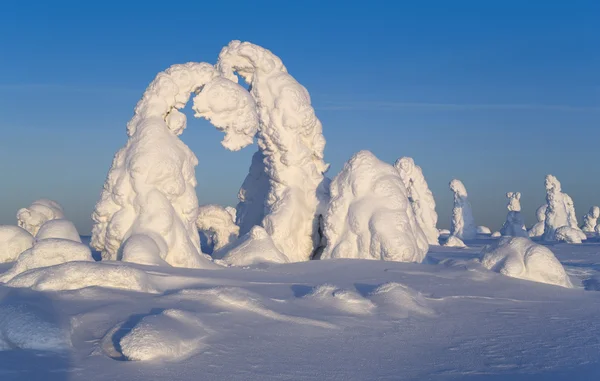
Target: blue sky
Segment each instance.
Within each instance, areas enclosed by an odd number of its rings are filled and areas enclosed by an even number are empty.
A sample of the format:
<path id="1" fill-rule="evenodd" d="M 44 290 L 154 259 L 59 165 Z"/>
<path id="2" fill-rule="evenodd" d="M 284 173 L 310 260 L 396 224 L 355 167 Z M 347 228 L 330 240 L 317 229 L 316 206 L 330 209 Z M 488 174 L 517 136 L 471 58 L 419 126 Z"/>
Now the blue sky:
<path id="1" fill-rule="evenodd" d="M 331 163 L 330 177 L 335 175 L 350 156 L 360 149 L 370 149 L 381 159 L 390 162 L 401 156 L 412 156 L 422 167 L 436 199 L 442 228 L 449 225 L 452 197 L 447 185 L 452 178 L 462 179 L 469 191 L 477 223 L 497 229 L 505 219 L 506 191 L 520 191 L 527 224 L 533 223 L 535 209 L 544 201 L 543 177 L 551 172 L 563 182 L 563 189 L 573 197 L 580 217 L 592 205 L 600 205 L 600 179 L 598 156 L 600 130 L 600 4 L 596 1 L 317 1 L 141 2 L 126 1 L 28 2 L 8 0 L 0 13 L 0 224 L 14 224 L 16 210 L 43 196 L 59 201 L 83 234 L 91 229 L 90 216 L 115 152 L 126 142 L 125 127 L 142 92 L 155 75 L 172 64 L 193 61 L 215 62 L 220 48 L 233 39 L 246 40 L 264 46 L 280 56 L 291 74 L 309 90 L 327 140 L 326 160 Z M 255 147 L 231 154 L 220 146 L 221 134 L 204 121 L 190 120 L 182 139 L 194 150 L 200 162 L 197 169 L 199 202 L 234 205 Z"/>

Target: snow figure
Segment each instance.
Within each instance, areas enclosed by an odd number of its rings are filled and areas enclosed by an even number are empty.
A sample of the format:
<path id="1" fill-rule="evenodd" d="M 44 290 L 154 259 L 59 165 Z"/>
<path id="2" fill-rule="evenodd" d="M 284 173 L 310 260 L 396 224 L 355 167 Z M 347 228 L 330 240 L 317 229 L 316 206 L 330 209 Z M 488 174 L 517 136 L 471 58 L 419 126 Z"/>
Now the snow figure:
<path id="1" fill-rule="evenodd" d="M 587 233 L 591 233 L 595 232 L 595 228 L 597 224 L 597 220 L 600 216 L 600 208 L 597 206 L 592 206 L 587 214 L 585 214 L 583 218 L 584 220 L 583 226 L 581 227 L 582 231 L 586 232 Z"/>
<path id="2" fill-rule="evenodd" d="M 29 207 L 20 209 L 17 213 L 18 226 L 23 228 L 28 231 L 31 235 L 35 236 L 42 225 L 46 222 L 50 220 L 64 218 L 64 212 L 62 206 L 53 200 L 45 199 L 41 199 L 33 202 Z"/>
<path id="3" fill-rule="evenodd" d="M 27 231 L 21 227 L 8 225 L 0 225 L 0 263 L 3 263 L 15 261 L 21 253 L 32 247 L 35 241 L 33 236 Z"/>
<path id="4" fill-rule="evenodd" d="M 482 252 L 482 265 L 488 269 L 502 274 L 511 277 L 572 288 L 572 284 L 569 277 L 561 264 L 556 258 L 550 249 L 544 246 L 536 244 L 528 238 L 522 237 L 505 237 L 486 247 Z"/>
<path id="5" fill-rule="evenodd" d="M 477 234 L 484 235 L 491 235 L 492 233 L 490 229 L 488 227 L 484 226 L 477 226 Z"/>
<path id="6" fill-rule="evenodd" d="M 233 41 L 220 52 L 217 67 L 225 77 L 237 82 L 236 72 L 248 83 L 258 108 L 260 123 L 257 135 L 260 153 L 254 156 L 248 177 L 241 189 L 237 216 L 241 234 L 248 232 L 253 225 L 259 223 L 271 237 L 277 249 L 283 253 L 290 262 L 307 261 L 320 244 L 319 227 L 319 216 L 325 210 L 322 193 L 326 193 L 324 175 L 329 166 L 323 160 L 325 141 L 322 132 L 322 126 L 315 114 L 308 91 L 290 75 L 280 59 L 268 50 L 247 42 Z"/>
<path id="7" fill-rule="evenodd" d="M 444 244 L 443 246 L 448 247 L 465 248 L 466 246 L 464 242 L 459 238 L 455 236 L 450 236 Z"/>
<path id="8" fill-rule="evenodd" d="M 252 142 L 258 125 L 255 101 L 244 88 L 220 76 L 213 66 L 205 63 L 188 63 L 172 66 L 164 72 L 159 73 L 136 106 L 134 116 L 127 126 L 128 142 L 115 156 L 100 199 L 93 214 L 94 223 L 91 245 L 102 253 L 102 258 L 112 260 L 118 259 L 137 258 L 143 253 L 145 262 L 165 263 L 180 267 L 205 268 L 214 266 L 209 257 L 202 254 L 196 224 L 198 213 L 198 202 L 195 190 L 196 182 L 194 167 L 198 164 L 196 156 L 178 137 L 186 127 L 186 116 L 178 110 L 185 106 L 191 93 L 196 93 L 193 107 L 197 116 L 206 118 L 218 129 L 226 133 L 221 145 L 230 150 L 237 150 Z M 129 248 L 134 251 L 128 254 L 125 248 Z M 127 240 L 132 240 L 129 245 L 123 245 Z"/>
<path id="9" fill-rule="evenodd" d="M 452 213 L 451 235 L 453 235 L 463 240 L 476 238 L 477 231 L 473 216 L 472 215 L 471 206 L 468 200 L 468 195 L 465 187 L 461 181 L 457 179 L 455 179 L 450 182 L 449 186 L 454 194 L 454 205 Z"/>
<path id="10" fill-rule="evenodd" d="M 538 222 L 529 229 L 528 234 L 529 237 L 541 237 L 544 233 L 545 222 L 546 216 L 546 212 L 548 205 L 543 203 L 536 211 L 536 217 Z"/>
<path id="11" fill-rule="evenodd" d="M 397 170 L 392 166 L 379 160 L 370 151 L 359 151 L 344 166 L 342 170 L 331 182 L 331 200 L 324 219 L 324 233 L 328 243 L 320 259 L 351 258 L 375 259 L 404 262 L 422 262 L 428 250 L 427 238 L 419 226 L 409 200 L 406 188 Z"/>
<path id="12" fill-rule="evenodd" d="M 219 205 L 211 204 L 200 206 L 199 213 L 196 224 L 198 229 L 206 234 L 210 241 L 213 251 L 218 250 L 237 239 L 239 232 L 239 228 L 235 223 L 235 209 L 229 207 L 225 208 Z"/>
<path id="13" fill-rule="evenodd" d="M 545 183 L 547 195 L 546 194 L 547 205 L 543 239 L 545 241 L 556 241 L 555 233 L 557 229 L 563 226 L 567 226 L 579 231 L 581 231 L 578 226 L 572 199 L 565 193 L 561 192 L 561 185 L 557 178 L 551 175 L 547 175 Z M 585 235 L 582 231 L 582 239 L 585 239 Z"/>
<path id="14" fill-rule="evenodd" d="M 528 236 L 525 226 L 524 220 L 521 214 L 521 210 L 520 199 L 521 195 L 520 192 L 509 192 L 505 195 L 509 200 L 507 207 L 509 211 L 505 222 L 500 231 L 503 236 L 524 237 Z"/>
<path id="15" fill-rule="evenodd" d="M 415 164 L 413 159 L 409 157 L 402 157 L 396 161 L 394 165 L 399 172 L 402 179 L 407 190 L 409 199 L 419 225 L 423 231 L 428 241 L 429 245 L 439 245 L 438 236 L 439 238 L 439 232 L 436 227 L 438 216 L 435 210 L 435 201 L 432 193 L 429 189 L 421 168 Z"/>
<path id="16" fill-rule="evenodd" d="M 569 226 L 563 226 L 556 229 L 555 236 L 555 240 L 560 242 L 564 242 L 574 244 L 581 244 L 583 239 L 584 241 L 587 237 L 584 232 L 578 229 L 575 229 Z"/>

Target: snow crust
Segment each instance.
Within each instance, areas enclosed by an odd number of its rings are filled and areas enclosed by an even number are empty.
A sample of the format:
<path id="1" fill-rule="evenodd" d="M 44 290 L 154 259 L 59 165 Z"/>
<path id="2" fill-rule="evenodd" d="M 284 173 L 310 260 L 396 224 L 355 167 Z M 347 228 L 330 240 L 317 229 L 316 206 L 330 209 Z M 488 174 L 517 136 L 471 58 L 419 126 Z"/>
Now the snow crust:
<path id="1" fill-rule="evenodd" d="M 196 223 L 198 229 L 203 232 L 209 238 L 213 251 L 216 251 L 236 240 L 238 236 L 240 229 L 235 223 L 236 213 L 235 209 L 228 207 L 223 207 L 219 205 L 210 204 L 208 205 L 203 205 L 199 207 L 198 216 Z"/>
<path id="2" fill-rule="evenodd" d="M 596 206 L 592 206 L 589 211 L 589 212 L 584 215 L 583 220 L 583 224 L 581 228 L 583 232 L 593 233 L 597 224 L 597 221 L 600 216 L 600 207 Z"/>
<path id="3" fill-rule="evenodd" d="M 449 236 L 447 240 L 444 244 L 443 246 L 450 247 L 465 248 L 466 246 L 464 242 L 459 238 L 455 236 L 451 235 L 452 236 Z"/>
<path id="4" fill-rule="evenodd" d="M 161 260 L 176 267 L 209 268 L 213 266 L 209 257 L 202 254 L 196 223 L 198 215 L 198 201 L 195 191 L 196 181 L 194 168 L 198 162 L 196 156 L 178 137 L 186 127 L 186 115 L 177 110 L 184 107 L 192 93 L 196 93 L 193 108 L 198 116 L 204 117 L 226 134 L 222 142 L 227 149 L 236 150 L 251 143 L 258 125 L 258 118 L 254 101 L 248 92 L 241 86 L 220 76 L 213 66 L 205 63 L 189 63 L 174 66 L 158 74 L 136 106 L 134 116 L 127 126 L 128 142 L 115 156 L 100 199 L 93 214 L 94 223 L 91 245 L 102 253 L 103 259 L 117 260 L 124 242 L 131 236 L 144 235 L 155 241 L 151 255 L 153 263 Z M 140 248 L 140 242 L 149 240 L 135 238 L 136 247 Z"/>
<path id="5" fill-rule="evenodd" d="M 556 230 L 561 227 L 566 226 L 581 231 L 578 225 L 573 201 L 569 195 L 562 192 L 561 184 L 557 178 L 551 175 L 547 175 L 545 181 L 547 206 L 543 238 L 544 241 L 553 241 L 557 240 L 556 235 Z"/>
<path id="6" fill-rule="evenodd" d="M 485 234 L 491 235 L 492 233 L 490 229 L 488 227 L 484 226 L 477 226 L 477 234 L 487 235 Z"/>
<path id="7" fill-rule="evenodd" d="M 285 263 L 289 262 L 288 258 L 278 250 L 269 234 L 260 226 L 254 226 L 250 231 L 232 243 L 213 253 L 213 258 L 220 260 L 224 264 L 235 266 L 249 266 L 264 263 Z"/>
<path id="8" fill-rule="evenodd" d="M 55 201 L 47 199 L 40 199 L 33 202 L 29 207 L 18 210 L 17 215 L 18 226 L 23 228 L 28 231 L 31 235 L 35 236 L 42 225 L 49 220 L 65 218 L 62 206 Z"/>
<path id="9" fill-rule="evenodd" d="M 506 220 L 500 231 L 501 235 L 506 236 L 523 237 L 527 237 L 528 233 L 526 229 L 524 219 L 521 213 L 521 206 L 520 204 L 521 192 L 508 192 L 506 195 L 509 201 L 507 206 L 508 212 Z"/>
<path id="10" fill-rule="evenodd" d="M 0 263 L 11 262 L 16 260 L 21 253 L 31 248 L 34 243 L 34 237 L 27 231 L 21 227 L 9 225 L 0 225 Z"/>
<path id="11" fill-rule="evenodd" d="M 550 249 L 544 246 L 535 243 L 528 238 L 522 237 L 504 237 L 482 250 L 482 265 L 488 269 L 502 274 L 511 277 L 543 283 L 551 284 L 569 288 L 573 287 L 569 277 L 565 271 L 562 265 L 556 258 Z"/>
<path id="12" fill-rule="evenodd" d="M 577 244 L 583 243 L 582 241 L 587 239 L 585 233 L 578 229 L 575 229 L 569 226 L 563 226 L 556 229 L 555 236 L 555 240 L 560 242 L 560 241 L 568 243 Z"/>
<path id="13" fill-rule="evenodd" d="M 405 262 L 422 262 L 428 250 L 427 238 L 418 225 L 403 182 L 397 170 L 392 166 L 379 160 L 370 151 L 360 151 L 351 158 L 331 183 L 331 200 L 324 219 L 324 234 L 327 240 L 327 245 L 320 259 L 351 258 L 376 259 Z"/>
<path id="14" fill-rule="evenodd" d="M 408 157 L 402 157 L 396 161 L 394 165 L 399 172 L 402 180 L 406 188 L 409 200 L 419 226 L 422 230 L 426 237 L 429 245 L 439 245 L 438 236 L 439 238 L 439 232 L 436 226 L 438 218 L 435 208 L 436 204 L 432 193 L 429 188 L 422 171 L 421 167 L 417 166 L 412 158 Z"/>
<path id="15" fill-rule="evenodd" d="M 545 228 L 546 211 L 548 207 L 548 204 L 542 204 L 536 211 L 536 217 L 538 222 L 531 227 L 528 231 L 528 236 L 533 238 L 534 237 L 539 237 L 543 236 Z"/>
<path id="16" fill-rule="evenodd" d="M 79 234 L 74 224 L 70 221 L 66 219 L 54 219 L 46 222 L 41 226 L 36 235 L 36 240 L 42 240 L 52 238 L 56 238 L 68 240 L 81 243 L 81 239 Z"/>
<path id="17" fill-rule="evenodd" d="M 236 72 L 250 85 L 250 92 L 256 101 L 260 122 L 257 137 L 260 154 L 253 158 L 249 174 L 240 191 L 240 203 L 238 207 L 238 224 L 241 228 L 239 234 L 245 234 L 259 220 L 279 250 L 292 262 L 305 261 L 311 258 L 314 251 L 320 244 L 319 219 L 323 189 L 324 173 L 328 168 L 323 159 L 325 140 L 322 133 L 322 126 L 313 109 L 308 91 L 290 75 L 280 59 L 268 50 L 248 42 L 233 41 L 220 52 L 217 67 L 223 76 L 233 81 L 237 80 Z"/>
<path id="18" fill-rule="evenodd" d="M 466 189 L 463 183 L 459 179 L 455 179 L 450 182 L 449 186 L 454 195 L 454 204 L 452 214 L 451 234 L 462 240 L 476 238 L 477 231 Z"/>

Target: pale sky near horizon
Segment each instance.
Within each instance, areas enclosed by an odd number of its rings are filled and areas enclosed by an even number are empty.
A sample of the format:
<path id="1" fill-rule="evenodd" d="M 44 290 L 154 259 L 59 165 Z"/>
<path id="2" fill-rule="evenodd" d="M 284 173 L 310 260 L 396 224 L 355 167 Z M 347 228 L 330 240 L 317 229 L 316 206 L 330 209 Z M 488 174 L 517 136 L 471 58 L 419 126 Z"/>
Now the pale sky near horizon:
<path id="1" fill-rule="evenodd" d="M 544 176 L 549 173 L 556 175 L 574 200 L 579 218 L 593 205 L 600 205 L 600 181 L 597 152 L 600 136 L 600 3 L 596 1 L 409 1 L 308 1 L 299 2 L 249 1 L 212 2 L 182 1 L 170 9 L 153 2 L 122 2 L 8 1 L 0 13 L 0 176 L 1 181 L 0 224 L 15 224 L 15 212 L 39 197 L 52 198 L 64 205 L 68 217 L 86 234 L 91 228 L 90 216 L 115 152 L 126 142 L 125 127 L 142 92 L 155 75 L 172 64 L 193 61 L 215 62 L 220 48 L 233 39 L 247 40 L 269 49 L 282 58 L 290 73 L 309 90 L 327 140 L 326 161 L 332 164 L 328 175 L 333 177 L 353 154 L 362 149 L 372 150 L 380 159 L 392 163 L 400 156 L 411 156 L 421 166 L 437 201 L 440 227 L 449 227 L 452 204 L 448 181 L 459 177 L 468 189 L 477 223 L 498 230 L 506 218 L 506 191 L 520 191 L 527 225 L 534 223 L 534 210 L 544 202 Z M 221 134 L 207 123 L 191 118 L 182 138 L 198 156 L 198 194 L 200 202 L 233 205 L 256 147 L 232 153 L 220 147 Z"/>

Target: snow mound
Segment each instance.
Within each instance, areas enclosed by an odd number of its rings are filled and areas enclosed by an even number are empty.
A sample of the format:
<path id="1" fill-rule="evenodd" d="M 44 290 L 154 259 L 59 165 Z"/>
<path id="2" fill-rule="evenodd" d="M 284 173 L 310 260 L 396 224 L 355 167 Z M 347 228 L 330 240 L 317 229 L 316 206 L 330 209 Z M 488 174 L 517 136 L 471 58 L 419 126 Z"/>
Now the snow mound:
<path id="1" fill-rule="evenodd" d="M 505 237 L 490 245 L 483 249 L 482 254 L 482 265 L 488 269 L 502 274 L 511 277 L 570 288 L 572 287 L 570 279 L 562 265 L 556 258 L 550 249 L 544 246 L 535 243 L 529 239 L 524 237 Z"/>
<path id="2" fill-rule="evenodd" d="M 371 314 L 375 308 L 375 306 L 372 301 L 364 297 L 357 292 L 352 290 L 341 289 L 331 284 L 324 284 L 315 287 L 311 293 L 303 297 L 304 300 L 317 301 L 327 306 L 346 313 L 362 315 Z"/>
<path id="3" fill-rule="evenodd" d="M 12 262 L 16 260 L 20 254 L 32 247 L 34 243 L 34 237 L 27 231 L 21 227 L 8 225 L 0 225 L 0 263 Z"/>
<path id="4" fill-rule="evenodd" d="M 429 245 L 439 245 L 438 237 L 439 233 L 436 227 L 438 216 L 435 210 L 435 201 L 422 172 L 421 168 L 415 164 L 413 159 L 409 157 L 402 157 L 396 161 L 394 165 L 400 174 L 400 176 L 407 190 L 409 200 L 419 226 L 423 231 L 427 239 Z"/>
<path id="5" fill-rule="evenodd" d="M 539 221 L 528 230 L 528 236 L 533 238 L 534 237 L 539 237 L 543 236 L 545 227 L 546 212 L 548 205 L 543 203 L 536 211 L 536 218 Z"/>
<path id="6" fill-rule="evenodd" d="M 199 207 L 198 216 L 196 223 L 198 229 L 204 233 L 210 241 L 213 251 L 216 251 L 236 240 L 240 229 L 235 223 L 235 209 L 231 210 L 222 206 L 213 204 L 203 205 Z"/>
<path id="7" fill-rule="evenodd" d="M 509 192 L 505 195 L 509 200 L 507 207 L 509 211 L 506 220 L 501 229 L 500 232 L 503 236 L 508 236 L 527 237 L 528 235 L 525 225 L 523 216 L 521 214 L 521 209 L 520 200 L 521 196 L 520 192 Z"/>
<path id="8" fill-rule="evenodd" d="M 497 231 L 491 234 L 492 239 L 493 238 L 497 238 L 502 236 L 502 234 L 498 231 Z"/>
<path id="9" fill-rule="evenodd" d="M 398 318 L 407 318 L 414 315 L 425 316 L 434 316 L 434 310 L 428 306 L 427 301 L 422 294 L 405 285 L 394 282 L 389 282 L 381 285 L 369 295 L 370 299 L 380 308 L 385 308 L 385 313 Z"/>
<path id="10" fill-rule="evenodd" d="M 41 240 L 36 242 L 34 246 L 21 254 L 18 258 L 16 263 L 5 273 L 0 276 L 0 281 L 5 283 L 9 281 L 19 274 L 27 271 L 33 269 L 51 266 L 67 262 L 76 261 L 93 261 L 91 251 L 89 247 L 83 244 L 69 240 L 54 238 Z"/>
<path id="11" fill-rule="evenodd" d="M 487 235 L 491 235 L 492 233 L 490 229 L 488 227 L 484 226 L 478 226 L 477 229 L 477 234 Z"/>
<path id="12" fill-rule="evenodd" d="M 597 221 L 600 216 L 600 207 L 596 206 L 592 206 L 587 214 L 585 214 L 583 218 L 584 222 L 583 221 L 582 231 L 591 233 L 595 232 L 595 228 L 597 224 Z"/>
<path id="13" fill-rule="evenodd" d="M 64 218 L 64 212 L 62 206 L 55 201 L 47 199 L 41 199 L 33 202 L 29 207 L 20 209 L 17 213 L 18 226 L 23 228 L 35 237 L 40 227 L 46 222 L 50 220 Z"/>
<path id="14" fill-rule="evenodd" d="M 570 227 L 576 230 L 580 230 L 577 221 L 573 201 L 569 195 L 561 191 L 561 184 L 556 177 L 548 174 L 545 181 L 546 191 L 546 197 L 547 205 L 543 239 L 545 241 L 553 241 L 557 240 L 556 234 L 556 230 L 561 227 L 566 226 Z"/>
<path id="15" fill-rule="evenodd" d="M 422 262 L 428 250 L 427 239 L 418 225 L 403 182 L 397 170 L 392 166 L 379 160 L 370 151 L 360 151 L 351 158 L 331 183 L 331 201 L 327 210 L 323 223 L 327 245 L 320 259 L 349 258 L 357 258 L 406 262 Z"/>
<path id="16" fill-rule="evenodd" d="M 260 121 L 257 137 L 260 154 L 253 158 L 249 174 L 240 191 L 240 203 L 238 207 L 238 224 L 241 228 L 240 234 L 245 234 L 254 225 L 260 223 L 271 237 L 278 250 L 285 255 L 289 262 L 308 261 L 320 243 L 318 231 L 319 211 L 324 175 L 329 166 L 323 161 L 325 144 L 321 123 L 315 114 L 308 91 L 289 74 L 281 59 L 268 50 L 248 42 L 232 41 L 220 53 L 216 67 L 223 76 L 233 81 L 237 81 L 236 71 L 249 85 L 251 94 L 256 101 Z"/>
<path id="17" fill-rule="evenodd" d="M 207 336 L 207 332 L 199 318 L 188 312 L 175 309 L 168 309 L 159 314 L 146 316 L 139 322 L 119 342 L 122 354 L 129 360 L 138 361 L 149 361 L 153 360 L 172 361 L 183 360 L 199 352 L 203 345 L 203 339 Z"/>
<path id="18" fill-rule="evenodd" d="M 55 238 L 69 240 L 81 243 L 81 239 L 79 234 L 76 228 L 72 222 L 68 220 L 64 219 L 55 219 L 48 221 L 42 225 L 35 236 L 36 240 L 42 240 L 51 238 Z"/>
<path id="19" fill-rule="evenodd" d="M 578 229 L 573 228 L 568 226 L 563 226 L 555 230 L 555 240 L 560 242 L 564 242 L 574 244 L 579 244 L 588 237 L 585 234 L 585 233 Z"/>
<path id="20" fill-rule="evenodd" d="M 169 264 L 163 259 L 163 255 L 167 250 L 165 241 L 159 238 L 153 239 L 150 235 L 142 234 L 134 234 L 125 240 L 122 246 L 120 259 L 124 262 L 135 263 L 154 266 L 164 266 Z"/>
<path id="21" fill-rule="evenodd" d="M 468 199 L 468 195 L 465 186 L 459 179 L 453 179 L 449 185 L 450 189 L 453 193 L 454 203 L 452 214 L 451 234 L 462 240 L 467 239 L 475 239 L 476 237 L 477 231 L 474 219 L 472 213 L 471 205 Z"/>
<path id="22" fill-rule="evenodd" d="M 61 352 L 70 348 L 71 344 L 68 331 L 61 328 L 57 325 L 43 318 L 42 314 L 34 311 L 22 305 L 12 305 L 0 305 L 0 351 L 8 350 L 23 349 L 46 351 Z"/>
<path id="23" fill-rule="evenodd" d="M 453 235 L 451 235 L 444 244 L 443 246 L 450 247 L 464 248 L 467 247 L 463 241 L 459 238 Z"/>
<path id="24" fill-rule="evenodd" d="M 146 272 L 124 265 L 118 265 L 95 262 L 71 262 L 58 265 L 32 270 L 13 277 L 6 285 L 10 287 L 25 287 L 41 291 L 53 291 L 76 290 L 88 287 L 97 287 L 110 288 L 150 293 L 155 293 L 159 292 L 150 279 Z"/>
<path id="25" fill-rule="evenodd" d="M 249 266 L 264 263 L 288 263 L 288 258 L 278 250 L 269 234 L 261 226 L 254 226 L 249 232 L 231 244 L 214 253 L 213 258 L 220 260 L 226 264 L 236 266 Z"/>

